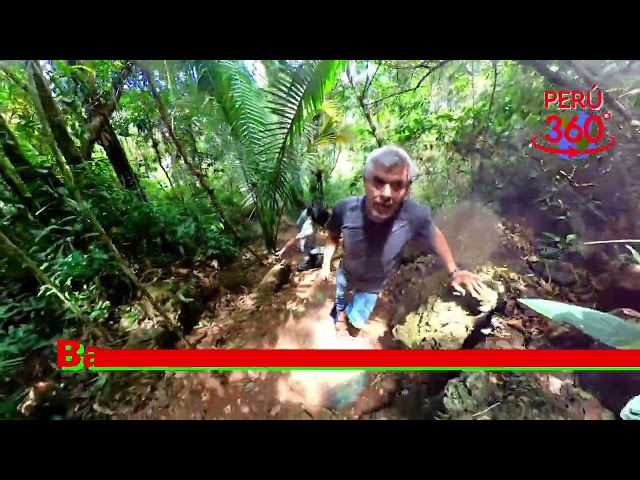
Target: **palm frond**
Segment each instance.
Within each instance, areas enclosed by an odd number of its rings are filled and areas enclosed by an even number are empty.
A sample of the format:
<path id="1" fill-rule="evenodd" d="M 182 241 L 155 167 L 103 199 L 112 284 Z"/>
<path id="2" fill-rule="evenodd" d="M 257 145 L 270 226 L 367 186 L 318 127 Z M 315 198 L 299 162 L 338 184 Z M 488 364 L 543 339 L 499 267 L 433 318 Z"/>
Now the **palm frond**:
<path id="1" fill-rule="evenodd" d="M 281 75 L 271 91 L 272 97 L 269 107 L 278 119 L 278 127 L 275 131 L 280 137 L 280 148 L 278 156 L 282 156 L 287 147 L 298 137 L 302 134 L 306 118 L 314 114 L 322 107 L 325 95 L 334 84 L 338 76 L 346 66 L 346 61 L 330 60 L 311 61 L 302 65 L 291 77 L 287 78 Z"/>
<path id="2" fill-rule="evenodd" d="M 337 100 L 333 99 L 325 99 L 320 109 L 323 112 L 329 117 L 339 124 L 344 121 L 345 113 Z"/>
<path id="3" fill-rule="evenodd" d="M 238 143 L 244 147 L 248 155 L 254 155 L 263 148 L 265 141 L 265 133 L 271 119 L 263 94 L 248 71 L 236 61 L 218 60 L 215 61 L 200 61 L 201 73 L 198 84 L 201 91 L 213 97 L 222 110 L 227 123 L 231 128 L 232 134 Z"/>
<path id="4" fill-rule="evenodd" d="M 298 65 L 288 65 L 270 73 L 268 89 L 259 88 L 252 76 L 239 61 L 216 60 L 212 61 L 189 61 L 197 73 L 199 91 L 208 96 L 219 109 L 239 149 L 238 164 L 245 178 L 245 185 L 242 190 L 246 195 L 247 204 L 252 204 L 256 207 L 266 242 L 275 242 L 278 220 L 284 208 L 291 205 L 301 198 L 303 189 L 303 172 L 311 159 L 297 148 L 304 133 L 312 134 L 311 130 L 306 129 L 310 119 L 321 109 L 331 121 L 341 123 L 339 110 L 335 103 L 324 98 L 347 65 L 347 61 L 329 60 L 303 62 Z M 317 142 L 329 145 L 335 142 L 337 128 L 331 124 L 320 131 L 320 136 L 310 136 Z"/>
<path id="5" fill-rule="evenodd" d="M 295 141 L 304 134 L 306 119 L 315 115 L 322 106 L 326 95 L 333 86 L 341 71 L 346 68 L 346 62 L 336 60 L 309 61 L 303 64 L 292 74 L 288 76 L 281 73 L 270 92 L 271 96 L 270 109 L 278 119 L 273 129 L 269 131 L 273 137 L 273 141 L 269 146 L 274 148 L 275 160 L 268 179 L 272 187 L 272 193 L 276 195 L 271 197 L 270 202 L 273 206 L 281 201 L 288 203 L 294 196 L 292 191 L 287 191 L 287 186 L 292 184 L 293 178 L 289 177 L 286 173 L 300 171 L 291 164 L 294 157 L 290 153 Z"/>
<path id="6" fill-rule="evenodd" d="M 337 145 L 347 145 L 355 142 L 358 136 L 354 130 L 353 125 L 349 124 L 343 123 L 338 129 L 336 133 L 336 139 L 335 141 Z"/>

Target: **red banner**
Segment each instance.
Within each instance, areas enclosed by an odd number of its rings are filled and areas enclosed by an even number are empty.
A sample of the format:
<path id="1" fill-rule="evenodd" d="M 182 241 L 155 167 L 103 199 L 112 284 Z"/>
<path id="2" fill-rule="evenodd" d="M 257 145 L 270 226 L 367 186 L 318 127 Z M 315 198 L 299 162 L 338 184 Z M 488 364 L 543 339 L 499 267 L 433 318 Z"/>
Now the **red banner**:
<path id="1" fill-rule="evenodd" d="M 585 370 L 608 369 L 617 370 L 640 369 L 640 350 L 320 350 L 312 349 L 300 350 L 268 349 L 252 350 L 248 349 L 144 350 L 108 350 L 95 347 L 85 347 L 78 342 L 70 340 L 58 340 L 58 367 L 68 370 L 87 368 L 102 370 L 114 369 L 131 370 L 158 369 L 165 370 L 213 369 L 244 370 L 342 369 L 393 370 L 526 370 Z"/>

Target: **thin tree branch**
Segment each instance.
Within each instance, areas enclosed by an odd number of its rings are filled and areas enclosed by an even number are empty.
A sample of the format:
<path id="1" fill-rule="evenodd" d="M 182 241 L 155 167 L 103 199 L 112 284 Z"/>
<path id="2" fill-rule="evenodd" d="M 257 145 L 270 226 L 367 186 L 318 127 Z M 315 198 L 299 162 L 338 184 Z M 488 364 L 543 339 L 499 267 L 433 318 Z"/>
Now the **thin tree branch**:
<path id="1" fill-rule="evenodd" d="M 491 116 L 491 112 L 494 100 L 497 83 L 498 73 L 498 61 L 493 60 L 492 63 L 493 63 L 494 77 L 492 89 L 490 98 L 489 103 L 487 108 L 486 117 L 484 124 L 481 129 L 478 135 L 482 135 L 487 131 L 489 123 Z"/>
<path id="2" fill-rule="evenodd" d="M 358 91 L 353 80 L 350 70 L 350 66 L 348 66 L 346 70 L 346 74 L 351 87 L 356 95 L 358 103 L 369 125 L 371 132 L 377 143 L 378 147 L 382 147 L 384 145 L 384 141 L 379 132 L 374 120 L 368 107 L 364 102 L 364 98 Z"/>
<path id="3" fill-rule="evenodd" d="M 609 105 L 611 109 L 617 113 L 628 123 L 633 122 L 634 118 L 629 114 L 627 110 L 618 100 L 608 93 L 607 93 L 604 88 L 602 90 L 604 102 Z M 593 85 L 597 84 L 597 81 L 586 68 L 574 61 L 568 61 L 568 63 L 584 80 L 588 84 Z"/>
<path id="4" fill-rule="evenodd" d="M 430 68 L 430 60 L 425 60 L 427 61 L 422 61 L 421 63 L 414 65 L 395 65 L 392 63 L 387 64 L 387 67 L 392 69 L 401 70 L 406 70 L 411 69 Z"/>
<path id="5" fill-rule="evenodd" d="M 430 75 L 441 68 L 452 60 L 446 60 L 440 61 L 437 65 L 430 67 L 425 67 L 429 69 L 425 73 L 414 87 L 410 88 L 397 92 L 391 94 L 381 98 L 373 101 L 367 104 L 368 108 L 374 106 L 383 101 L 396 96 L 411 92 L 415 92 Z"/>
<path id="6" fill-rule="evenodd" d="M 370 79 L 368 75 L 367 74 L 367 79 L 366 79 L 362 94 L 362 98 L 365 98 L 367 93 L 373 82 L 380 68 L 381 64 L 381 62 L 377 62 L 376 70 L 374 72 Z"/>

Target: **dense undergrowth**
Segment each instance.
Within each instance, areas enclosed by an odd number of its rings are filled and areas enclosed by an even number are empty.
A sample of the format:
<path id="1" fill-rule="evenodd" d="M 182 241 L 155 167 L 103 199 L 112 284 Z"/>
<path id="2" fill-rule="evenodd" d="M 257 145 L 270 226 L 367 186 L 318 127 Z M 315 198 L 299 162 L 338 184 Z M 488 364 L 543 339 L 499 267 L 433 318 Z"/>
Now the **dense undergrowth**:
<path id="1" fill-rule="evenodd" d="M 30 246 L 27 255 L 78 310 L 74 312 L 58 299 L 47 285 L 43 285 L 13 257 L 0 257 L 0 270 L 4 279 L 0 302 L 0 329 L 6 333 L 0 339 L 0 363 L 5 377 L 11 377 L 25 357 L 40 353 L 52 361 L 55 357 L 54 338 L 73 338 L 85 319 L 107 325 L 113 324 L 115 308 L 131 300 L 137 290 L 108 250 L 96 239 L 99 235 L 86 220 L 79 216 L 73 205 L 68 205 L 60 212 L 61 220 L 44 225 L 33 222 L 20 224 L 20 233 L 14 231 L 14 241 Z M 85 184 L 84 197 L 116 246 L 141 275 L 148 269 L 162 269 L 176 263 L 188 266 L 206 259 L 216 259 L 223 268 L 237 258 L 241 248 L 223 230 L 221 222 L 212 211 L 205 196 L 196 191 L 180 195 L 176 192 L 170 194 L 160 191 L 149 194 L 149 201 L 143 202 L 135 195 L 119 189 L 110 191 Z M 250 230 L 245 229 L 246 238 L 256 237 Z M 11 221 L 11 215 L 7 215 L 6 221 Z"/>
<path id="2" fill-rule="evenodd" d="M 536 228 L 573 241 L 634 233 L 608 221 L 611 190 L 575 187 L 577 181 L 588 184 L 607 168 L 626 183 L 614 182 L 623 198 L 634 194 L 637 175 L 624 173 L 629 158 L 613 154 L 569 166 L 553 156 L 540 156 L 528 147 L 531 137 L 544 129 L 543 91 L 560 87 L 591 88 L 591 76 L 573 62 L 459 61 L 161 61 L 148 64 L 130 61 L 55 61 L 0 61 L 0 377 L 0 414 L 9 419 L 22 416 L 15 408 L 34 381 L 45 379 L 53 370 L 55 338 L 75 338 L 85 330 L 117 331 L 117 308 L 146 293 L 146 272 L 215 261 L 218 270 L 232 266 L 241 256 L 260 257 L 274 248 L 285 216 L 295 221 L 300 208 L 311 201 L 330 206 L 342 197 L 362 193 L 362 166 L 367 153 L 377 146 L 390 143 L 402 144 L 417 162 L 420 173 L 411 194 L 436 210 L 469 197 L 491 205 L 505 216 L 528 217 Z M 636 69 L 632 62 L 605 62 L 599 82 L 611 81 L 612 87 L 631 92 L 635 77 L 617 75 Z M 628 122 L 617 112 L 622 131 L 620 145 L 627 141 Z M 637 93 L 626 95 L 623 108 L 636 109 Z M 154 305 L 161 318 L 164 306 Z M 629 209 L 617 209 L 628 219 Z M 574 248 L 566 242 L 555 247 Z"/>

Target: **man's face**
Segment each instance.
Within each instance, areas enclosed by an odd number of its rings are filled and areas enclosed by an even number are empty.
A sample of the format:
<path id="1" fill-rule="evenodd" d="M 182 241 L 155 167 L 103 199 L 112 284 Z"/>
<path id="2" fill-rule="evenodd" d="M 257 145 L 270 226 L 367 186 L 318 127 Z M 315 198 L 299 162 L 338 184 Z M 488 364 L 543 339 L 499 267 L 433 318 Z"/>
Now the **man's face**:
<path id="1" fill-rule="evenodd" d="M 367 204 L 367 214 L 372 221 L 378 222 L 382 222 L 392 217 L 399 209 L 408 192 L 408 166 L 403 163 L 392 167 L 386 167 L 382 165 L 375 165 L 371 173 L 364 181 Z"/>

